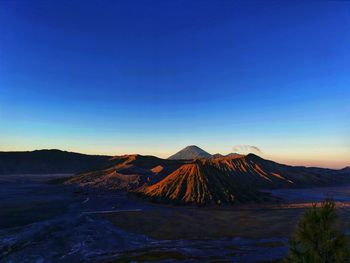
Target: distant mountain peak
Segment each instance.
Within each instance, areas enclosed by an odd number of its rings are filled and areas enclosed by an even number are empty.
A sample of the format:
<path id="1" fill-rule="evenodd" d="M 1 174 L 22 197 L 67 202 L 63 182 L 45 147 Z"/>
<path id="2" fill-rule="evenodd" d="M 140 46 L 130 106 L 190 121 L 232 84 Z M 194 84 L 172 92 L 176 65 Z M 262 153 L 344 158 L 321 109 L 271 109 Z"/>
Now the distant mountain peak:
<path id="1" fill-rule="evenodd" d="M 195 159 L 198 158 L 210 158 L 211 156 L 211 154 L 210 154 L 199 147 L 195 145 L 189 145 L 181 150 L 175 154 L 169 157 L 168 159 L 177 160 Z"/>
<path id="2" fill-rule="evenodd" d="M 183 150 L 194 150 L 205 151 L 199 147 L 195 145 L 188 145 L 190 146 L 186 146 Z"/>

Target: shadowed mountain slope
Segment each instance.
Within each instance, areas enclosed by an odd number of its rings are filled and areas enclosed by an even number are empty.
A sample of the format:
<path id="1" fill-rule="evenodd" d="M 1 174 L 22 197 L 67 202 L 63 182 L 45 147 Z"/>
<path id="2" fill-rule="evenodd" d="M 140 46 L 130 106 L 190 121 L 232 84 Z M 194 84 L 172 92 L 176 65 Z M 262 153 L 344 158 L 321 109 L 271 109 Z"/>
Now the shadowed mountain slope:
<path id="1" fill-rule="evenodd" d="M 346 182 L 350 182 L 350 171 L 346 172 L 346 171 L 331 169 L 314 167 L 294 166 L 287 165 L 281 164 L 268 160 L 266 160 L 254 154 L 248 154 L 244 159 L 250 164 L 250 168 L 253 164 L 256 168 L 260 167 L 266 174 L 270 175 L 274 175 L 281 179 L 287 180 L 288 182 L 292 182 L 292 187 L 324 186 Z M 273 186 L 276 187 L 281 187 L 280 183 Z"/>
<path id="2" fill-rule="evenodd" d="M 211 156 L 212 155 L 202 149 L 194 145 L 192 145 L 186 147 L 175 154 L 169 157 L 168 159 L 175 160 L 189 160 L 199 158 L 210 158 Z"/>
<path id="3" fill-rule="evenodd" d="M 97 187 L 117 190 L 124 189 L 134 189 L 145 184 L 151 184 L 156 182 L 175 170 L 185 162 L 162 159 L 153 156 L 131 155 L 124 155 L 122 156 L 116 156 L 111 158 L 106 164 L 104 168 L 87 172 L 81 173 L 65 182 L 69 184 L 79 184 L 80 186 Z"/>
<path id="4" fill-rule="evenodd" d="M 88 155 L 77 153 L 58 150 L 35 150 L 37 151 L 19 152 L 0 152 L 0 174 L 47 174 L 70 173 L 74 173 L 99 167 L 105 164 L 110 157 L 109 156 L 95 155 Z"/>
<path id="5" fill-rule="evenodd" d="M 343 169 L 339 170 L 344 173 L 350 173 L 350 167 L 348 166 L 346 167 L 344 167 Z"/>

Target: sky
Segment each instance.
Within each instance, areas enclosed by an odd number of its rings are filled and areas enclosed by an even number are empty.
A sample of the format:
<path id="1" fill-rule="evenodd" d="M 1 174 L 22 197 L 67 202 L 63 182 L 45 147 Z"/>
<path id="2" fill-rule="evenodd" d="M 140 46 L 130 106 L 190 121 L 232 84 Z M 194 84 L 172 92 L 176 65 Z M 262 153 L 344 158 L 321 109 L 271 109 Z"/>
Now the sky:
<path id="1" fill-rule="evenodd" d="M 79 1 L 38 1 L 0 0 L 0 151 L 9 151 L 43 149 L 59 149 L 94 154 L 116 154 L 132 153 L 149 154 L 166 157 L 186 146 L 195 144 L 211 153 L 229 153 L 238 145 L 252 145 L 260 148 L 262 157 L 289 164 L 340 168 L 350 165 L 350 1 L 221 1 L 163 0 Z"/>

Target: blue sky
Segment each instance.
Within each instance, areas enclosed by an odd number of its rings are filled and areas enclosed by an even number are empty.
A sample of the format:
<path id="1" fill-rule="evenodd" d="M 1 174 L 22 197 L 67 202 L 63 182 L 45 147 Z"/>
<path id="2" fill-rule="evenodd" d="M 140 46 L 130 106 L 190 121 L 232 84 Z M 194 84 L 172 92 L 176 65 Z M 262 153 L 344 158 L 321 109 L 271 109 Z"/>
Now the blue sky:
<path id="1" fill-rule="evenodd" d="M 28 150 L 46 148 L 55 148 L 88 153 L 114 154 L 131 153 L 152 154 L 165 157 L 189 144 L 195 144 L 211 152 L 229 153 L 234 145 L 248 144 L 260 147 L 266 158 L 293 164 L 341 167 L 350 163 L 350 3 L 343 1 L 127 1 L 15 1 L 0 1 L 0 150 Z"/>

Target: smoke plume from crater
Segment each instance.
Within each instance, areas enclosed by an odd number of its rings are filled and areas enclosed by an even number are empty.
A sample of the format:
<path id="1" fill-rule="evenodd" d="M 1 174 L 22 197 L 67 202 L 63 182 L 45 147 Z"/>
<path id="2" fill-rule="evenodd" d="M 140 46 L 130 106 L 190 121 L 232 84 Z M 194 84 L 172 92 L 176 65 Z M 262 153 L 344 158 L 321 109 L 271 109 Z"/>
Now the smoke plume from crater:
<path id="1" fill-rule="evenodd" d="M 259 154 L 263 154 L 263 152 L 257 146 L 249 145 L 237 145 L 232 147 L 233 152 L 239 153 L 242 154 L 247 154 L 252 153 Z"/>

